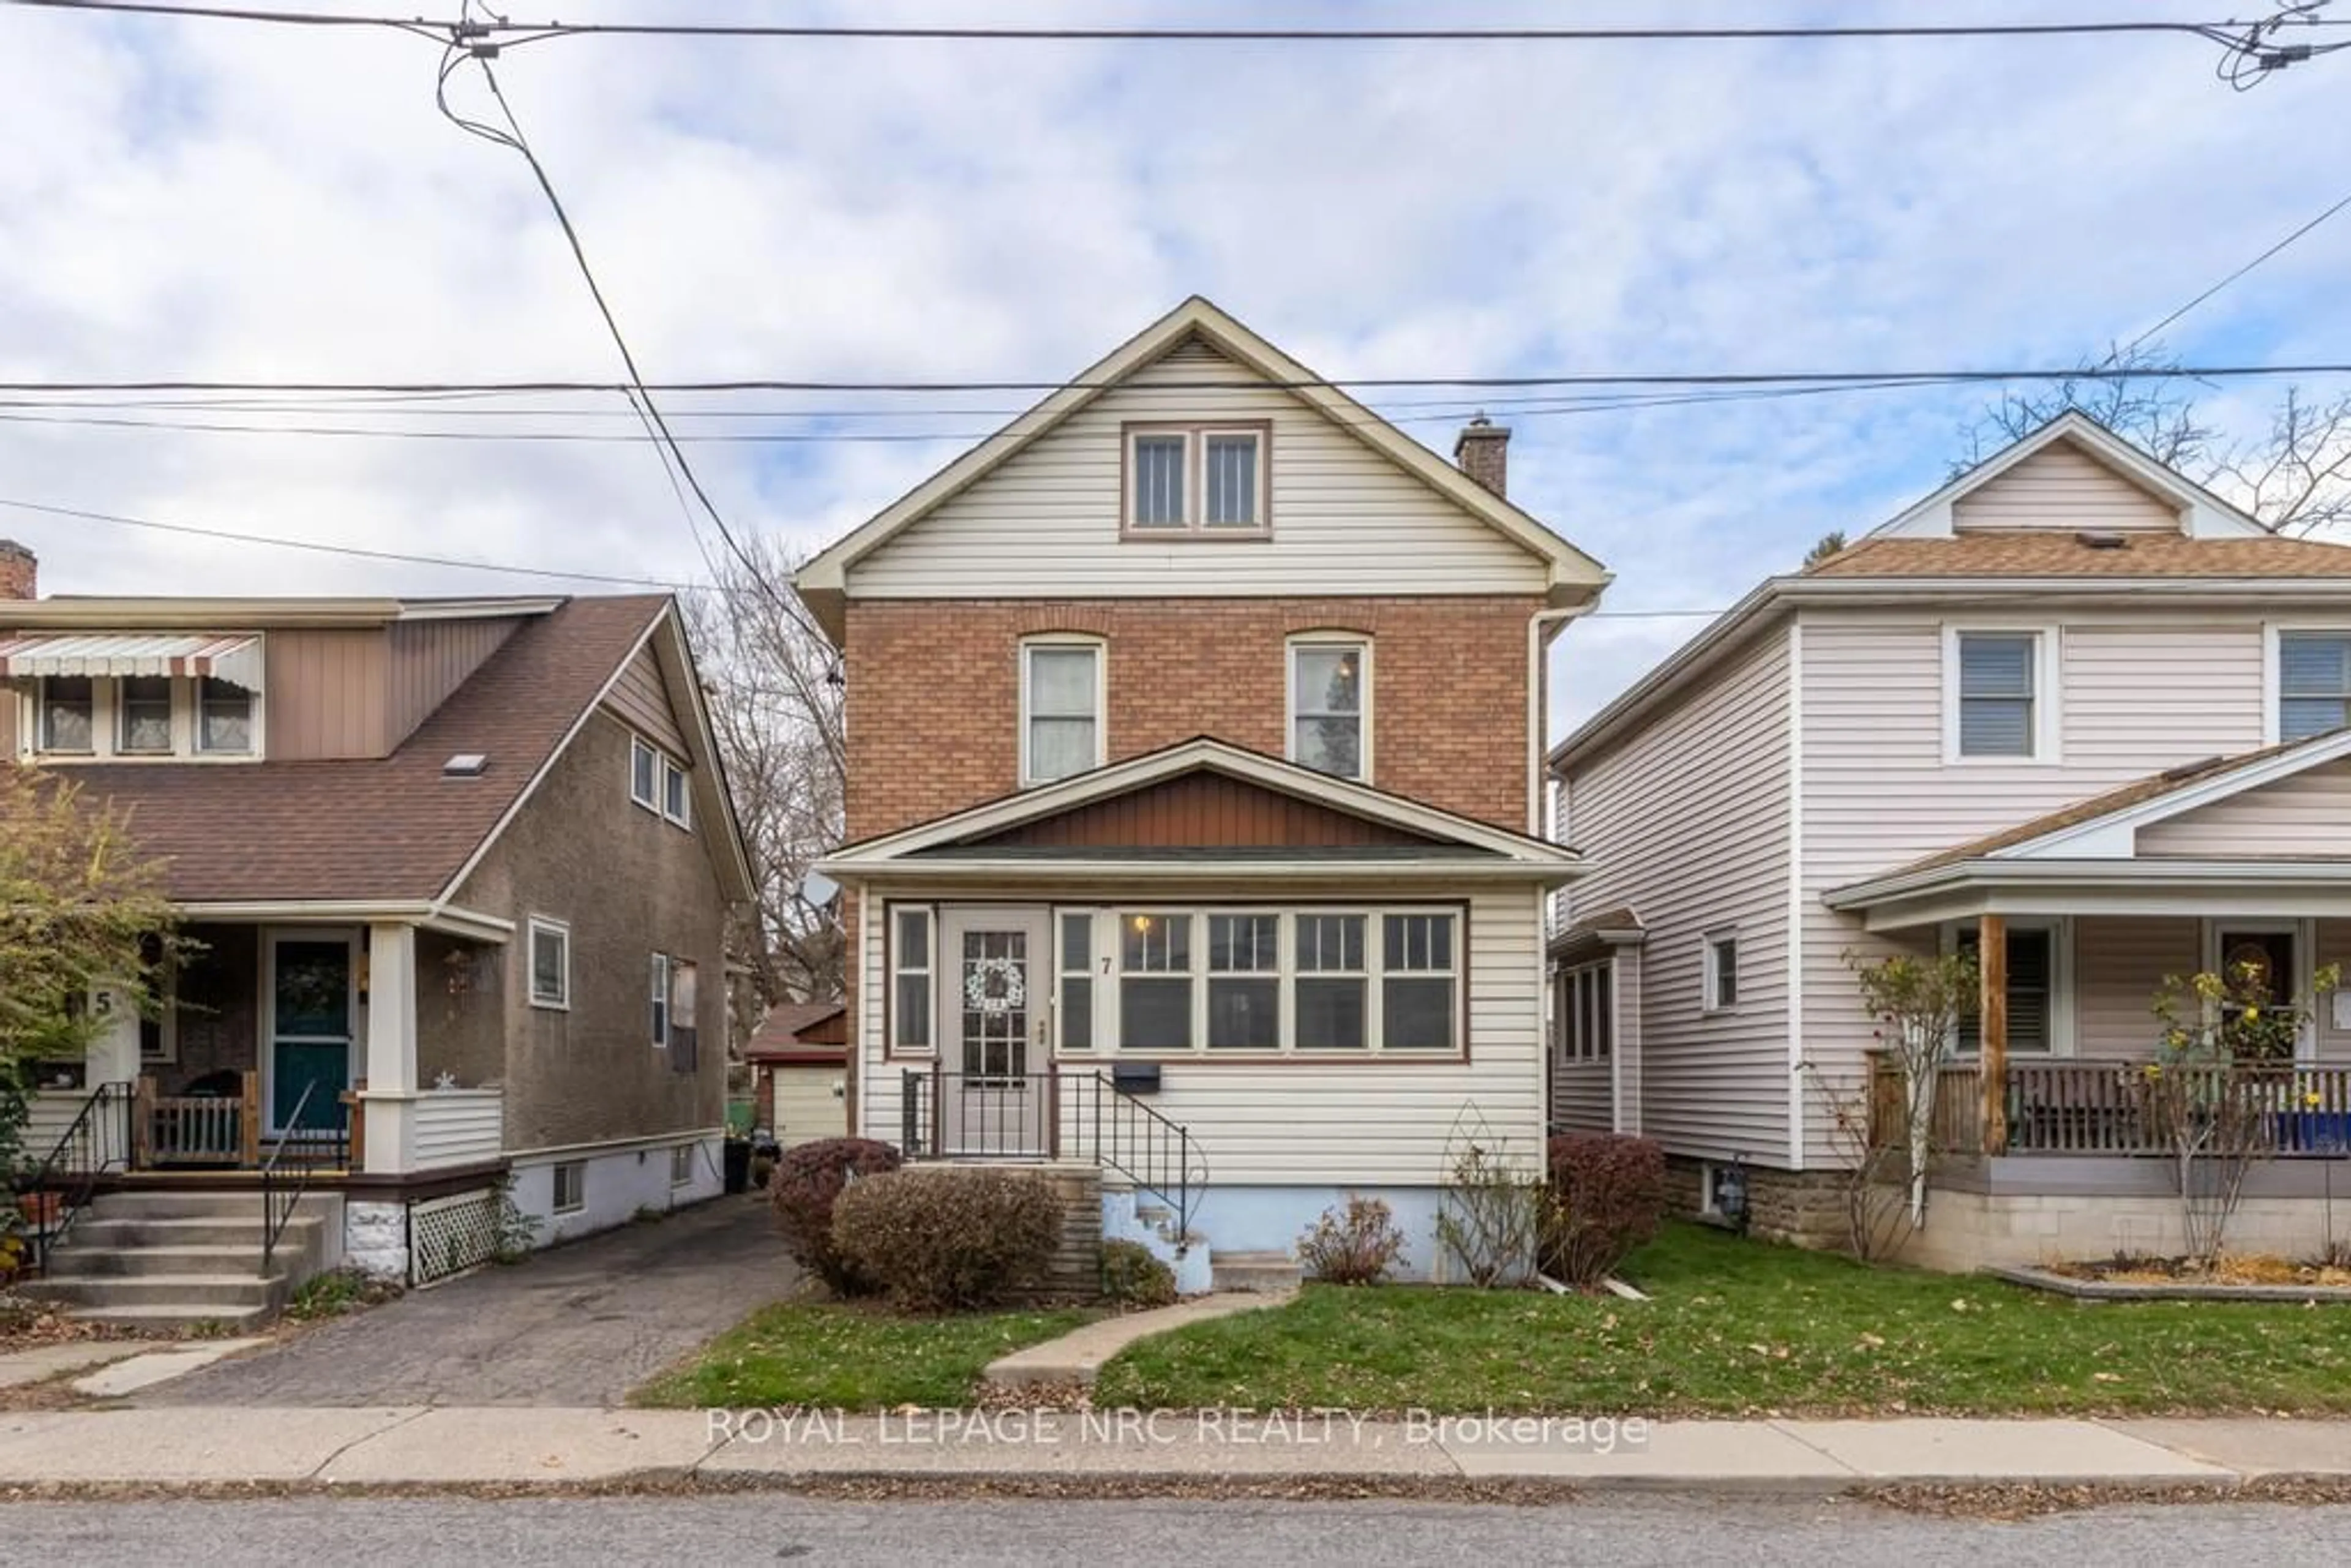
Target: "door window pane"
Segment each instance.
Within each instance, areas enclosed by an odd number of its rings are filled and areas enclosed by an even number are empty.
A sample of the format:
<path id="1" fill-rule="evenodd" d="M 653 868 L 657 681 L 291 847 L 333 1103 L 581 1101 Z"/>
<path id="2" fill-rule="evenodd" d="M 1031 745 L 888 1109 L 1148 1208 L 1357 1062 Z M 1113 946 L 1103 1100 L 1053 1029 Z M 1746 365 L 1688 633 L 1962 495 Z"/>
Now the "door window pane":
<path id="1" fill-rule="evenodd" d="M 277 944 L 276 956 L 274 1028 L 278 1036 L 349 1039 L 351 1030 L 350 998 L 350 951 L 343 942 L 283 941 Z"/>
<path id="2" fill-rule="evenodd" d="M 963 933 L 960 961 L 963 1071 L 967 1075 L 1010 1079 L 1026 1074 L 1029 1003 L 1028 933 L 1020 930 L 968 930 Z"/>
<path id="3" fill-rule="evenodd" d="M 169 754 L 172 750 L 172 681 L 168 677 L 126 677 L 119 685 L 119 722 L 117 746 L 120 752 L 137 754 Z"/>

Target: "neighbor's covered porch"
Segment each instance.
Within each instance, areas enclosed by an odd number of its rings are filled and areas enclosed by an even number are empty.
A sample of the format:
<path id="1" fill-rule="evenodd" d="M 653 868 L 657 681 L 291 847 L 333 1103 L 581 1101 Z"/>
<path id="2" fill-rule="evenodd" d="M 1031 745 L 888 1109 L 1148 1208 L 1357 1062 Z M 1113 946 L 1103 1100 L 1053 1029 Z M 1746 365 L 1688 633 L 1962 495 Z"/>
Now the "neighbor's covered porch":
<path id="1" fill-rule="evenodd" d="M 139 1018 L 102 993 L 94 1002 L 109 1024 L 82 1061 L 41 1062 L 24 1151 L 36 1165 L 57 1158 L 80 1171 L 130 1179 L 232 1178 L 269 1166 L 302 1166 L 316 1175 L 404 1173 L 496 1160 L 503 1145 L 504 932 L 492 924 L 472 930 L 425 920 L 236 919 L 193 910 L 182 929 L 191 947 L 167 977 L 165 1004 L 157 1017 Z"/>

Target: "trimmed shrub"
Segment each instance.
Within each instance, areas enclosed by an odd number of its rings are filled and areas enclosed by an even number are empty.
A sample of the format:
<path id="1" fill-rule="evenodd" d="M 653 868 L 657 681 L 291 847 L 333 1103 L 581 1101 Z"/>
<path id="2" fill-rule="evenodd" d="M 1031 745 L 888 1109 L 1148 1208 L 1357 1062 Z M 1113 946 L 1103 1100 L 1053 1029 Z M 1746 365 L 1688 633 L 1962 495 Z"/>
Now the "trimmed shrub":
<path id="1" fill-rule="evenodd" d="M 1042 1277 L 1062 1231 L 1062 1206 L 1045 1178 L 1030 1173 L 989 1170 L 909 1169 L 872 1177 L 852 1186 L 833 1207 L 834 1249 L 855 1271 L 877 1283 L 902 1311 L 927 1312 L 971 1310 L 998 1305 Z"/>
<path id="2" fill-rule="evenodd" d="M 1384 1281 L 1405 1249 L 1405 1239 L 1393 1221 L 1392 1209 L 1384 1200 L 1350 1194 L 1343 1207 L 1329 1208 L 1299 1239 L 1296 1249 L 1305 1273 L 1319 1281 L 1341 1285 L 1369 1285 Z"/>
<path id="3" fill-rule="evenodd" d="M 1102 1256 L 1102 1294 L 1105 1300 L 1118 1305 L 1146 1308 L 1172 1305 L 1178 1297 L 1171 1268 L 1141 1243 L 1125 1239 L 1113 1239 L 1103 1243 Z"/>
<path id="4" fill-rule="evenodd" d="M 1576 1134 L 1553 1138 L 1549 1145 L 1550 1198 L 1543 1219 L 1540 1253 L 1544 1271 L 1561 1282 L 1580 1287 L 1594 1285 L 1614 1272 L 1634 1250 L 1656 1236 L 1667 1205 L 1666 1160 L 1661 1146 L 1649 1139 L 1613 1134 Z"/>
<path id="5" fill-rule="evenodd" d="M 870 1293 L 877 1287 L 840 1255 L 832 1241 L 835 1204 L 851 1181 L 896 1171 L 904 1162 L 895 1148 L 873 1140 L 844 1137 L 820 1140 L 793 1148 L 778 1159 L 769 1179 L 769 1199 L 788 1250 L 799 1264 L 841 1297 Z"/>

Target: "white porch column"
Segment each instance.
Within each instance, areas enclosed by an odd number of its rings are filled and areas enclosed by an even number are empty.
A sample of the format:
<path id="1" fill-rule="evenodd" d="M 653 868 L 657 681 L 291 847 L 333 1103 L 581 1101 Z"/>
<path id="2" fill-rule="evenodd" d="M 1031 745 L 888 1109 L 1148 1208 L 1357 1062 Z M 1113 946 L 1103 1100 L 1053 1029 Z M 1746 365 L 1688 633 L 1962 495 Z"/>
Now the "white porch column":
<path id="1" fill-rule="evenodd" d="M 413 1156 L 412 1134 L 418 1084 L 416 1016 L 416 930 L 412 925 L 383 923 L 368 927 L 369 972 L 368 1015 L 363 1074 L 367 1083 L 359 1106 L 364 1118 L 363 1169 L 371 1173 L 398 1173 L 412 1168 Z"/>
<path id="2" fill-rule="evenodd" d="M 100 1030 L 86 1051 L 86 1092 L 94 1093 L 104 1084 L 133 1082 L 141 1072 L 140 1015 L 126 987 L 102 986 L 97 988 L 92 998 L 94 1015 L 100 1020 Z"/>

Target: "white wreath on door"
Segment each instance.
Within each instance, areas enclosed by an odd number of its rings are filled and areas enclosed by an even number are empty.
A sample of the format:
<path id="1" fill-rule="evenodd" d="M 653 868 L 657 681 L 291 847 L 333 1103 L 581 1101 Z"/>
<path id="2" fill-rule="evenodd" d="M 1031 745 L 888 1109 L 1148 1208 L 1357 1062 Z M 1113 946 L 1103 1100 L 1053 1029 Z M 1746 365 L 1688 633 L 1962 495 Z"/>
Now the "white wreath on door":
<path id="1" fill-rule="evenodd" d="M 1006 956 L 971 959 L 967 963 L 966 1006 L 968 1010 L 992 1015 L 1010 1012 L 1025 1007 L 1025 967 L 1020 962 Z"/>

